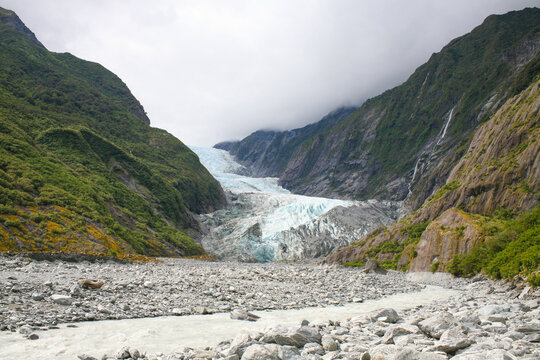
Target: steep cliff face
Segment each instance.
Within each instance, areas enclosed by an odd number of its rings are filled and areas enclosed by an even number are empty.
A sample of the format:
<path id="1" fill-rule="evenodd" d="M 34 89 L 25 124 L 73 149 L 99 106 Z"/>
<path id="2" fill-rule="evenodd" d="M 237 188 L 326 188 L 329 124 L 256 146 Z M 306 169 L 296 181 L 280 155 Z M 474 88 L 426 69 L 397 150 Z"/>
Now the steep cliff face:
<path id="1" fill-rule="evenodd" d="M 437 189 L 445 183 L 450 171 L 466 149 L 475 128 L 489 118 L 511 95 L 509 90 L 520 71 L 537 55 L 540 48 L 540 9 L 533 8 L 488 18 L 470 33 L 452 41 L 438 53 L 432 55 L 428 62 L 418 68 L 405 83 L 365 102 L 362 106 L 345 118 L 318 128 L 311 127 L 295 131 L 295 143 L 274 140 L 288 137 L 288 133 L 256 133 L 230 148 L 240 162 L 254 166 L 254 174 L 279 176 L 281 185 L 295 193 L 340 198 L 402 200 L 406 198 L 409 208 L 416 209 Z M 280 156 L 282 143 L 287 144 L 287 156 Z"/>
<path id="2" fill-rule="evenodd" d="M 239 162 L 248 168 L 251 176 L 262 177 L 279 177 L 284 173 L 293 159 L 292 158 L 297 147 L 305 141 L 318 134 L 327 131 L 351 114 L 357 108 L 349 107 L 336 109 L 316 123 L 308 125 L 302 128 L 282 132 L 278 131 L 258 131 L 250 135 L 241 141 L 233 142 L 225 142 L 217 144 L 213 147 L 229 151 L 235 158 Z"/>
<path id="3" fill-rule="evenodd" d="M 163 130 L 150 127 L 144 108 L 118 77 L 98 64 L 78 59 L 72 55 L 49 52 L 13 12 L 0 9 L 0 251 L 42 251 L 93 252 L 117 254 L 184 255 L 204 252 L 189 236 L 198 233 L 198 224 L 193 214 L 221 208 L 225 203 L 225 196 L 219 184 L 200 163 L 198 157 L 178 139 Z"/>
<path id="4" fill-rule="evenodd" d="M 379 228 L 358 242 L 327 257 L 325 261 L 331 263 L 343 263 L 362 260 L 368 257 L 374 257 L 390 267 L 414 271 L 445 270 L 449 262 L 454 256 L 468 253 L 477 246 L 491 240 L 501 229 L 493 225 L 495 213 L 516 214 L 532 211 L 539 206 L 540 191 L 540 82 L 537 71 L 533 84 L 516 96 L 509 99 L 492 118 L 477 129 L 466 152 L 451 170 L 445 185 L 425 202 L 420 209 L 410 216 L 387 228 Z M 538 238 L 539 233 L 533 232 L 528 235 L 529 240 Z"/>

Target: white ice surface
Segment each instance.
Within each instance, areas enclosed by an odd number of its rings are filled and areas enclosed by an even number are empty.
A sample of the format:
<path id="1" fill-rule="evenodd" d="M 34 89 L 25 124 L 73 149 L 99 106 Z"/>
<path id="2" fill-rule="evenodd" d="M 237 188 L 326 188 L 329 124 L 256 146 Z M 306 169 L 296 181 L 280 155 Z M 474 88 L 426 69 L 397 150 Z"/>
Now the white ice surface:
<path id="1" fill-rule="evenodd" d="M 251 215 L 242 214 L 246 219 L 245 223 L 248 228 L 255 222 L 260 222 L 263 240 L 274 240 L 280 232 L 306 224 L 323 215 L 337 206 L 349 207 L 358 202 L 352 201 L 313 197 L 292 194 L 287 190 L 278 185 L 278 178 L 255 178 L 236 174 L 246 171 L 244 167 L 236 162 L 232 156 L 226 151 L 213 148 L 194 147 L 190 148 L 199 156 L 201 162 L 221 184 L 223 188 L 234 194 L 252 194 L 252 200 L 256 203 L 255 210 Z"/>
<path id="2" fill-rule="evenodd" d="M 244 331 L 252 332 L 276 325 L 291 326 L 299 325 L 302 320 L 334 320 L 341 321 L 379 309 L 391 307 L 398 311 L 430 303 L 435 300 L 445 299 L 458 294 L 458 291 L 433 286 L 429 286 L 420 292 L 393 295 L 376 300 L 369 300 L 362 303 L 353 303 L 340 307 L 308 308 L 297 310 L 255 311 L 262 318 L 256 323 L 230 319 L 228 313 L 174 317 L 165 317 L 76 323 L 77 328 L 68 328 L 63 325 L 61 329 L 36 332 L 41 337 L 37 340 L 26 340 L 19 333 L 0 332 L 0 360 L 25 359 L 76 359 L 77 355 L 85 353 L 100 359 L 104 353 L 113 354 L 126 345 L 147 353 L 171 353 L 183 346 L 196 347 L 215 346 L 221 341 L 233 338 L 238 334 Z"/>

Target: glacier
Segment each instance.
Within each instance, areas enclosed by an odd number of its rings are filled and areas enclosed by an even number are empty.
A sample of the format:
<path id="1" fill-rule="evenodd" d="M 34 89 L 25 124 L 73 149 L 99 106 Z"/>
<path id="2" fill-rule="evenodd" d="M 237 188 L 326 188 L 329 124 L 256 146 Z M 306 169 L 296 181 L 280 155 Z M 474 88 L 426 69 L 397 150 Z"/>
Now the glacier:
<path id="1" fill-rule="evenodd" d="M 256 178 L 248 176 L 249 170 L 237 162 L 227 151 L 213 148 L 190 147 L 198 155 L 201 162 L 220 183 L 227 195 L 229 204 L 226 209 L 219 210 L 212 213 L 199 215 L 203 234 L 197 241 L 210 253 L 221 259 L 255 262 L 265 262 L 285 260 L 299 260 L 325 256 L 335 249 L 345 246 L 365 235 L 375 227 L 391 224 L 401 216 L 402 202 L 379 201 L 375 200 L 357 201 L 323 198 L 293 194 L 279 185 L 277 178 Z"/>

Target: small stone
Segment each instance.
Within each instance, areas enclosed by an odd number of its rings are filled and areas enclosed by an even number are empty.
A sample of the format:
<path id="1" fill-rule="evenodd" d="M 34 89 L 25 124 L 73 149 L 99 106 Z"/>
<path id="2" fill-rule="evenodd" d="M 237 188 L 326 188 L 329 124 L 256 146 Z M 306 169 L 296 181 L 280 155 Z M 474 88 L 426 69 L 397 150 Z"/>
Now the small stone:
<path id="1" fill-rule="evenodd" d="M 230 318 L 233 319 L 249 321 L 256 321 L 261 318 L 260 317 L 245 310 L 238 309 L 234 309 L 230 314 Z"/>
<path id="2" fill-rule="evenodd" d="M 106 314 L 111 314 L 112 312 L 112 311 L 108 309 L 104 306 L 100 304 L 99 304 L 97 308 L 98 312 L 100 312 Z"/>
<path id="3" fill-rule="evenodd" d="M 104 284 L 104 282 L 103 281 L 84 279 L 82 279 L 77 282 L 80 287 L 87 289 L 100 289 Z"/>
<path id="4" fill-rule="evenodd" d="M 52 296 L 51 294 L 51 298 L 54 303 L 61 305 L 71 305 L 73 300 L 70 296 L 66 295 L 57 294 L 53 294 Z"/>
<path id="5" fill-rule="evenodd" d="M 81 354 L 77 356 L 80 360 L 97 360 L 96 358 L 86 354 Z"/>
<path id="6" fill-rule="evenodd" d="M 28 337 L 27 338 L 31 340 L 35 340 L 39 339 L 39 336 L 36 334 L 35 333 L 28 335 Z"/>
<path id="7" fill-rule="evenodd" d="M 184 314 L 183 310 L 179 308 L 173 308 L 171 311 L 172 314 L 175 315 L 179 316 Z M 129 310 L 129 306 L 128 309 L 126 310 Z"/>
<path id="8" fill-rule="evenodd" d="M 34 292 L 31 296 L 33 301 L 39 301 L 44 300 L 44 295 L 42 293 Z"/>

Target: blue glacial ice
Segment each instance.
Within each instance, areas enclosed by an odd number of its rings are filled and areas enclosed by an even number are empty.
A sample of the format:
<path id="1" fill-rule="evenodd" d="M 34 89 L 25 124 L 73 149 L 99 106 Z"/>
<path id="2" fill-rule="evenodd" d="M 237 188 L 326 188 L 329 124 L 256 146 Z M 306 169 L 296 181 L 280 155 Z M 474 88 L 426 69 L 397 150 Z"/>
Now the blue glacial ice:
<path id="1" fill-rule="evenodd" d="M 198 240 L 208 252 L 216 254 L 219 258 L 264 262 L 279 260 L 296 260 L 324 256 L 335 248 L 344 246 L 365 234 L 373 227 L 392 223 L 398 215 L 400 204 L 387 202 L 370 201 L 364 202 L 312 197 L 293 194 L 278 185 L 278 178 L 254 178 L 247 175 L 250 171 L 236 161 L 227 151 L 212 148 L 192 147 L 193 151 L 199 156 L 201 162 L 221 184 L 229 198 L 230 206 L 226 209 L 199 216 L 206 230 L 206 234 Z"/>

